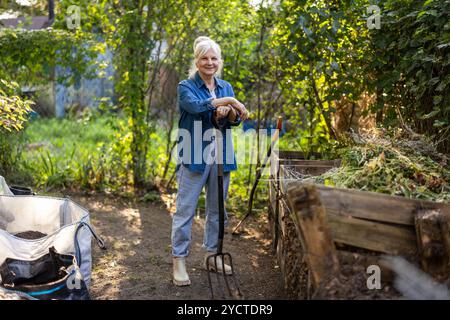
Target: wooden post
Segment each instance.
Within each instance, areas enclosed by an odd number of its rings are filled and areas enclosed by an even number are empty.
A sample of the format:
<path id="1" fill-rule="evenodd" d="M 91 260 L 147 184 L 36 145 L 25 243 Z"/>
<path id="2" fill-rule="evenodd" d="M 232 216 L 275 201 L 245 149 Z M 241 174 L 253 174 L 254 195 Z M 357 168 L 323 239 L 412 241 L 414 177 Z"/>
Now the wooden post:
<path id="1" fill-rule="evenodd" d="M 336 252 L 330 229 L 327 223 L 326 212 L 324 207 L 321 203 L 318 193 L 314 185 L 310 184 L 292 183 L 287 190 L 289 204 L 293 213 L 293 217 L 306 255 L 309 268 L 312 275 L 313 285 L 316 289 L 323 281 L 339 276 L 340 271 L 338 258 Z"/>
<path id="2" fill-rule="evenodd" d="M 450 265 L 450 245 L 449 222 L 449 217 L 438 209 L 424 209 L 418 211 L 415 217 L 415 224 L 417 239 L 417 243 L 419 251 L 422 269 L 426 272 L 444 272 Z"/>

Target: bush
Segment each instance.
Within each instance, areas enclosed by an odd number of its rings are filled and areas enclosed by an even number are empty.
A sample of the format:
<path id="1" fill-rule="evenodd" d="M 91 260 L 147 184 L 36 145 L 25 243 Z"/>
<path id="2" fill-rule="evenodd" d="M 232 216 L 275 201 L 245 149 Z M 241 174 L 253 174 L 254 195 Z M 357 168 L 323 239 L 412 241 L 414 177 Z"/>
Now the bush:
<path id="1" fill-rule="evenodd" d="M 20 90 L 18 84 L 14 82 L 8 82 L 0 78 L 0 174 L 5 175 L 11 175 L 17 167 L 18 159 L 20 159 L 21 150 L 19 141 L 20 137 L 19 131 L 23 129 L 24 124 L 27 120 L 27 115 L 31 110 L 32 102 L 21 98 L 17 93 Z"/>

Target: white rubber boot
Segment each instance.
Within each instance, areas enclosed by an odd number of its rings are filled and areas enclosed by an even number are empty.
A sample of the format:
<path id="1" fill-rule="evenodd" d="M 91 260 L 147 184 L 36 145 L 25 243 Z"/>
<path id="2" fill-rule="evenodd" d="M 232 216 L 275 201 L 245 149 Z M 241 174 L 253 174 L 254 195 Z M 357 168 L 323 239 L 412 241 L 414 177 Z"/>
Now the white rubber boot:
<path id="1" fill-rule="evenodd" d="M 215 265 L 214 258 L 210 258 L 209 261 L 209 270 L 215 271 L 221 273 L 223 273 L 222 266 L 222 260 L 221 256 L 217 256 L 215 257 L 217 264 L 217 269 L 216 271 Z M 227 264 L 225 262 L 224 266 L 226 275 L 232 275 L 232 271 L 231 267 Z M 205 256 L 204 265 L 206 265 L 206 261 L 208 257 L 212 255 L 214 253 L 207 253 Z"/>
<path id="2" fill-rule="evenodd" d="M 191 284 L 189 277 L 186 270 L 185 259 L 184 257 L 174 257 L 173 260 L 173 283 L 178 286 L 187 286 Z"/>

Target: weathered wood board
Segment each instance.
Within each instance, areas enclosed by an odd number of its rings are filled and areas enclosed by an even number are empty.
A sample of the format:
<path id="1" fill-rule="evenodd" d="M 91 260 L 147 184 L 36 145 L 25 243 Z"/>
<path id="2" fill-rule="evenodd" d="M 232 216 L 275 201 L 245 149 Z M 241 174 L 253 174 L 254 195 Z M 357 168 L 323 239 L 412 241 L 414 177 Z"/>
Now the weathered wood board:
<path id="1" fill-rule="evenodd" d="M 411 255 L 417 252 L 416 232 L 414 225 L 414 218 L 419 211 L 425 209 L 439 209 L 445 214 L 450 214 L 450 204 L 418 200 L 363 191 L 328 187 L 316 184 L 322 204 L 325 206 L 332 232 L 335 241 L 362 248 L 394 255 Z M 286 184 L 280 183 L 282 194 L 286 189 Z M 297 184 L 301 186 L 302 182 L 291 182 L 287 185 Z"/>
<path id="2" fill-rule="evenodd" d="M 337 276 L 339 273 L 339 263 L 334 243 L 332 234 L 325 209 L 320 200 L 320 197 L 314 185 L 305 185 L 300 187 L 294 186 L 289 189 L 288 194 L 289 205 L 293 212 L 295 218 L 293 219 L 297 227 L 299 239 L 301 239 L 302 247 L 306 255 L 306 259 L 312 276 L 314 287 L 317 288 L 327 279 L 332 275 Z"/>
<path id="3" fill-rule="evenodd" d="M 416 214 L 422 210 L 439 210 L 446 215 L 450 215 L 450 204 L 414 199 L 371 192 L 331 187 L 316 184 L 322 203 L 326 209 L 332 229 L 332 233 L 335 241 L 357 247 L 390 254 L 413 254 L 417 252 L 416 232 L 414 223 Z M 280 164 L 278 170 L 274 172 L 270 184 L 270 204 L 274 213 L 278 206 L 279 213 L 278 217 L 281 233 L 285 234 L 283 219 L 284 215 L 289 213 L 287 202 L 277 198 L 277 188 L 279 188 L 280 197 L 285 199 L 288 186 L 293 183 L 302 184 L 300 180 L 285 179 L 287 170 L 295 170 L 301 174 L 318 175 L 340 164 L 339 161 L 303 160 L 294 158 L 301 153 L 279 151 L 280 159 L 274 156 L 274 160 L 278 160 Z M 283 164 L 282 155 L 290 158 L 291 164 L 287 165 Z"/>
<path id="4" fill-rule="evenodd" d="M 391 255 L 409 256 L 415 260 L 420 259 L 426 270 L 430 265 L 434 267 L 450 268 L 450 204 L 408 198 L 364 191 L 330 187 L 318 184 L 314 184 L 321 204 L 325 210 L 325 223 L 323 218 L 318 222 L 324 222 L 328 227 L 333 242 Z M 306 177 L 319 175 L 335 167 L 340 166 L 340 160 L 305 160 L 302 152 L 280 151 L 272 156 L 269 184 L 269 199 L 271 232 L 277 232 L 272 238 L 277 249 L 277 256 L 286 289 L 301 298 L 309 298 L 310 283 L 317 282 L 324 265 L 320 260 L 314 261 L 306 254 L 304 237 L 310 238 L 309 244 L 319 243 L 304 231 L 309 227 L 299 221 L 298 214 L 289 202 L 288 188 L 304 188 L 305 183 L 315 183 L 313 179 Z M 363 259 L 378 259 L 380 255 L 362 254 Z M 440 218 L 436 219 L 428 216 L 430 212 L 439 212 Z M 436 248 L 436 242 L 439 242 L 439 255 L 429 250 Z M 340 257 L 342 252 L 348 252 L 353 257 L 354 251 L 339 251 Z M 319 275 L 310 269 L 316 265 Z M 440 258 L 440 264 L 433 263 Z M 292 174 L 292 169 L 299 175 Z"/>

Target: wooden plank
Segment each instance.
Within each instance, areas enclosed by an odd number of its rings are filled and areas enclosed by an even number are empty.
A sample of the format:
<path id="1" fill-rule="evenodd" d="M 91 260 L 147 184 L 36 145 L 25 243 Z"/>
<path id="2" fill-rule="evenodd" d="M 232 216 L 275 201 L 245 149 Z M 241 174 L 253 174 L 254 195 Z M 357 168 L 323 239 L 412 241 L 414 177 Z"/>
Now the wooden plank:
<path id="1" fill-rule="evenodd" d="M 279 204 L 277 184 L 279 182 L 273 179 L 269 179 L 269 194 L 268 215 L 268 219 L 272 243 L 274 251 L 277 249 L 277 244 L 279 236 L 278 232 L 279 226 L 278 228 L 279 222 Z"/>
<path id="2" fill-rule="evenodd" d="M 339 167 L 342 161 L 338 159 L 334 160 L 309 160 L 289 159 L 280 159 L 279 161 L 280 165 L 301 166 L 318 166 L 318 167 L 322 166 L 335 167 Z"/>
<path id="3" fill-rule="evenodd" d="M 271 179 L 270 178 L 268 183 L 269 185 L 269 208 L 270 206 L 274 213 L 277 200 L 276 198 L 277 196 L 275 181 L 274 181 Z"/>
<path id="4" fill-rule="evenodd" d="M 379 252 L 395 255 L 411 255 L 417 253 L 416 238 L 413 227 L 398 226 L 394 226 L 355 218 L 332 214 L 328 213 L 327 215 L 332 234 L 334 241 L 349 245 Z"/>
<path id="5" fill-rule="evenodd" d="M 402 197 L 366 191 L 329 187 L 316 185 L 321 196 L 322 202 L 328 211 L 334 214 L 347 215 L 363 219 L 414 226 L 414 217 L 417 211 L 421 209 L 438 209 L 446 214 L 450 214 L 450 204 Z M 301 183 L 301 181 L 296 182 L 284 180 L 286 168 L 282 165 L 280 167 L 280 187 L 283 193 L 286 193 L 287 185 L 294 183 Z"/>
<path id="6" fill-rule="evenodd" d="M 272 152 L 270 162 L 278 165 L 283 164 L 309 164 L 314 165 L 319 164 L 324 164 L 334 166 L 340 166 L 340 159 L 334 160 L 320 160 L 321 156 L 320 154 L 314 152 L 314 157 L 319 160 L 306 160 L 303 153 L 298 151 L 285 151 L 281 150 L 277 152 Z"/>
<path id="7" fill-rule="evenodd" d="M 295 151 L 279 150 L 278 153 L 278 157 L 281 159 L 305 159 L 305 155 L 303 152 L 299 151 Z M 313 152 L 315 153 L 311 153 L 311 157 L 312 156 L 315 158 L 319 159 L 323 156 L 319 153 Z"/>
<path id="8" fill-rule="evenodd" d="M 445 272 L 450 263 L 450 250 L 449 227 L 449 218 L 439 210 L 433 210 L 420 210 L 415 217 L 415 225 L 416 229 L 418 250 L 420 255 L 420 259 L 422 268 L 425 272 L 433 273 L 440 272 Z"/>
<path id="9" fill-rule="evenodd" d="M 322 201 L 326 208 L 328 213 L 339 215 L 348 216 L 376 221 L 412 226 L 414 225 L 414 217 L 417 211 L 421 209 L 439 209 L 446 214 L 450 214 L 450 204 L 427 201 L 383 194 L 372 192 L 328 187 L 321 185 L 316 185 Z"/>
<path id="10" fill-rule="evenodd" d="M 285 218 L 286 217 L 284 216 L 289 214 L 289 209 L 286 205 L 284 201 L 279 201 L 279 207 L 278 224 L 281 232 L 280 236 L 283 237 L 287 236 L 286 235 L 286 227 L 284 222 Z"/>
<path id="11" fill-rule="evenodd" d="M 392 225 L 359 219 L 330 212 L 326 206 L 328 220 L 332 233 L 334 241 L 370 250 L 392 254 L 410 254 L 417 251 L 414 228 L 401 225 Z M 284 208 L 283 202 L 280 202 L 280 207 L 283 215 L 287 208 Z M 282 224 L 283 235 L 285 233 L 284 229 Z M 324 201 L 323 196 L 320 201 Z"/>
<path id="12" fill-rule="evenodd" d="M 280 268 L 280 272 L 284 282 L 285 280 L 286 271 L 285 252 L 285 242 L 281 239 L 277 244 L 277 248 L 276 255 L 278 264 Z M 284 288 L 286 288 L 286 283 L 284 283 Z M 278 230 L 278 232 L 281 232 L 281 230 Z"/>
<path id="13" fill-rule="evenodd" d="M 278 153 L 278 157 L 281 159 L 304 159 L 305 157 L 303 152 L 299 151 L 295 151 L 279 150 Z"/>
<path id="14" fill-rule="evenodd" d="M 288 199 L 289 205 L 293 212 L 293 216 L 302 244 L 302 248 L 306 254 L 306 257 L 312 277 L 314 287 L 317 288 L 326 280 L 333 276 L 339 276 L 339 263 L 330 229 L 327 222 L 327 215 L 325 209 L 321 204 L 319 195 L 314 185 L 305 185 L 300 188 L 289 188 L 288 193 Z"/>
<path id="15" fill-rule="evenodd" d="M 445 218 L 441 221 L 441 231 L 442 241 L 444 245 L 444 249 L 448 258 L 447 263 L 447 268 L 449 268 L 450 266 L 450 214 L 445 214 Z"/>
<path id="16" fill-rule="evenodd" d="M 320 185 L 316 185 L 321 200 L 326 209 L 334 236 L 336 241 L 371 250 L 393 254 L 410 252 L 417 250 L 414 228 L 413 229 L 415 212 L 421 208 L 440 208 L 444 212 L 449 212 L 448 204 L 417 200 L 363 191 L 327 187 Z M 284 193 L 287 186 L 299 188 L 304 184 L 300 182 L 281 183 L 281 187 Z M 282 167 L 280 173 L 284 173 Z"/>
<path id="17" fill-rule="evenodd" d="M 318 176 L 334 168 L 334 166 L 324 165 L 283 165 L 279 166 L 282 167 L 284 171 L 288 170 L 303 174 L 303 175 Z"/>

